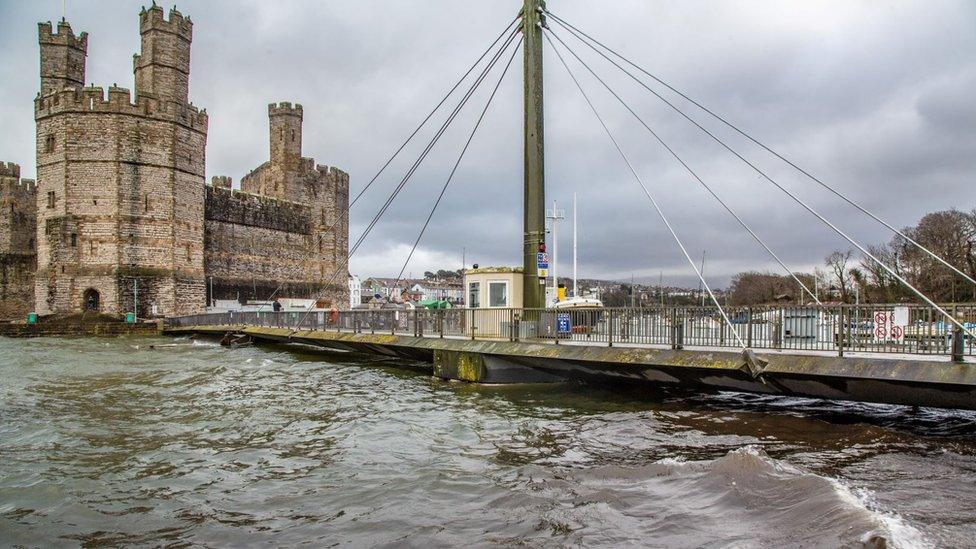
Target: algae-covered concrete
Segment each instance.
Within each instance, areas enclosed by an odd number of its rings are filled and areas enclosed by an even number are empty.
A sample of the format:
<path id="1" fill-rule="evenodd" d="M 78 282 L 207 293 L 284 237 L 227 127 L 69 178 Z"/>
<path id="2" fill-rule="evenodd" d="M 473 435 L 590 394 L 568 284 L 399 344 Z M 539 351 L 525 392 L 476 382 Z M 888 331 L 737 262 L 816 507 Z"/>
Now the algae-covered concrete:
<path id="1" fill-rule="evenodd" d="M 976 364 L 931 361 L 895 356 L 888 358 L 846 357 L 776 353 L 754 355 L 732 351 L 688 350 L 570 345 L 501 341 L 419 337 L 320 331 L 295 331 L 285 328 L 213 326 L 168 329 L 166 333 L 224 333 L 228 331 L 250 334 L 254 339 L 298 343 L 426 361 L 435 364 L 433 372 L 442 378 L 484 382 L 534 382 L 561 379 L 617 379 L 696 387 L 709 390 L 723 390 L 936 407 L 976 409 Z"/>

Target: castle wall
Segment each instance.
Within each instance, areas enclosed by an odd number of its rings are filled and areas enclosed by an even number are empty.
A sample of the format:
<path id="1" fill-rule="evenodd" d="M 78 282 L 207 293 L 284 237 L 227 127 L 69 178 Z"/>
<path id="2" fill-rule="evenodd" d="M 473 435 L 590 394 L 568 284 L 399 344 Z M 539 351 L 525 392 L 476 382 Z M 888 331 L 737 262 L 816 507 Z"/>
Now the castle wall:
<path id="1" fill-rule="evenodd" d="M 314 159 L 301 156 L 301 127 L 303 110 L 301 105 L 282 102 L 268 105 L 270 160 L 262 164 L 242 178 L 241 187 L 245 192 L 272 197 L 279 200 L 295 202 L 307 206 L 308 234 L 307 243 L 302 255 L 306 274 L 303 282 L 320 289 L 309 297 L 321 297 L 339 304 L 348 303 L 348 269 L 345 263 L 348 250 L 348 220 L 340 215 L 348 209 L 349 176 L 335 167 L 316 165 Z"/>
<path id="2" fill-rule="evenodd" d="M 206 224 L 205 237 L 205 260 L 208 290 L 212 287 L 212 299 L 266 300 L 282 285 L 278 296 L 334 298 L 327 290 L 324 283 L 332 274 L 309 251 L 315 249 L 315 237 L 312 233 L 313 221 L 310 208 L 301 204 L 209 185 L 206 190 L 205 211 Z"/>
<path id="3" fill-rule="evenodd" d="M 27 313 L 33 310 L 33 299 L 36 264 L 35 242 L 36 228 L 36 188 L 34 180 L 20 179 L 20 168 L 17 164 L 0 162 L 0 320 L 23 319 Z"/>

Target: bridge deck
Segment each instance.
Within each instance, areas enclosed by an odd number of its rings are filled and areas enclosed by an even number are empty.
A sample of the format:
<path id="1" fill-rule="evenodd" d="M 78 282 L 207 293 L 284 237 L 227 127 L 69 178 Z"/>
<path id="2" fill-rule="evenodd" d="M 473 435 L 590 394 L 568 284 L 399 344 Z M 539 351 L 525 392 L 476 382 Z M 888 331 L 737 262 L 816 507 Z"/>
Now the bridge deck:
<path id="1" fill-rule="evenodd" d="M 835 353 L 812 351 L 762 351 L 752 364 L 742 352 L 725 348 L 686 348 L 678 351 L 664 346 L 634 345 L 589 345 L 573 342 L 510 341 L 506 339 L 474 339 L 455 336 L 417 336 L 357 332 L 353 330 L 301 330 L 263 326 L 213 325 L 201 326 L 167 327 L 166 334 L 200 333 L 218 335 L 233 332 L 249 335 L 258 340 L 294 343 L 432 362 L 434 374 L 444 378 L 493 383 L 553 381 L 567 379 L 610 379 L 686 386 L 709 390 L 725 390 L 821 398 L 976 410 L 976 363 L 952 363 L 944 356 L 855 353 L 840 357 Z"/>

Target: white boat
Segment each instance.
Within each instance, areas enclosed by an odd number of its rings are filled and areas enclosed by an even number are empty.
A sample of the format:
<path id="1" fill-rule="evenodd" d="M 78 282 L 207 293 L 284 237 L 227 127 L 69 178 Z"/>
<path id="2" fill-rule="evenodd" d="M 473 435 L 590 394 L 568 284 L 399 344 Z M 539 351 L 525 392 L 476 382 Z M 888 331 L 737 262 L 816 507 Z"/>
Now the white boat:
<path id="1" fill-rule="evenodd" d="M 585 297 L 572 297 L 555 303 L 552 308 L 557 310 L 574 309 L 602 309 L 604 306 L 601 300 L 595 298 Z"/>

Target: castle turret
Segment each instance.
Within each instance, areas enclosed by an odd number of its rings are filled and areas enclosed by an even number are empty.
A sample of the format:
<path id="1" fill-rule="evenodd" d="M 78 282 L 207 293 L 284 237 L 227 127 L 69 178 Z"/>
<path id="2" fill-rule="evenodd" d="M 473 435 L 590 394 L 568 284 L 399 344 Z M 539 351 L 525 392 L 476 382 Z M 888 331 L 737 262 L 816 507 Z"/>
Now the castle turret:
<path id="1" fill-rule="evenodd" d="M 172 101 L 185 105 L 188 101 L 189 69 L 190 65 L 190 49 L 192 38 L 192 21 L 174 8 L 170 10 L 168 21 L 165 17 L 163 9 L 154 4 L 148 10 L 144 8 L 140 13 L 141 53 L 133 56 L 136 96 L 152 97 L 164 101 Z"/>
<path id="2" fill-rule="evenodd" d="M 57 32 L 53 33 L 51 22 L 38 23 L 38 30 L 40 49 L 41 96 L 66 88 L 80 88 L 84 86 L 88 36 L 85 31 L 76 37 L 68 23 L 63 20 L 57 24 Z"/>
<path id="3" fill-rule="evenodd" d="M 293 105 L 288 102 L 282 102 L 277 104 L 273 103 L 268 105 L 270 132 L 270 160 L 273 165 L 296 169 L 301 157 L 302 147 L 302 128 L 303 110 L 300 104 Z"/>

